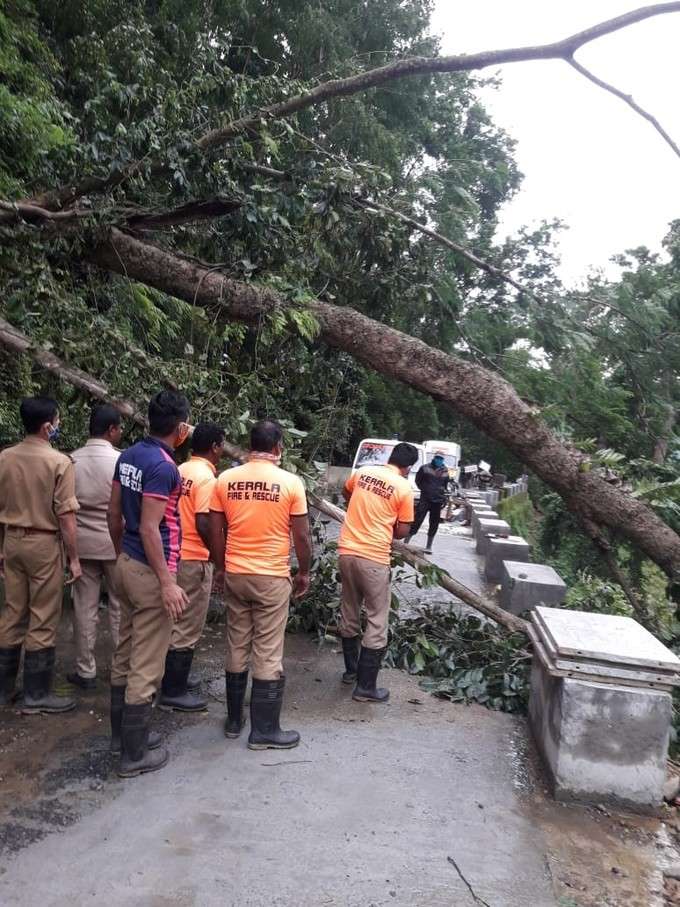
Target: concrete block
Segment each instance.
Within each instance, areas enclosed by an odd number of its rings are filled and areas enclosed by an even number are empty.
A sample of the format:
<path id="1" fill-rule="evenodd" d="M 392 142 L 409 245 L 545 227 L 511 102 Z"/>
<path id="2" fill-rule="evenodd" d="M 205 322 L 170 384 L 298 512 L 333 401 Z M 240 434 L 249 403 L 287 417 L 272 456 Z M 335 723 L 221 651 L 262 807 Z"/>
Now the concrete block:
<path id="1" fill-rule="evenodd" d="M 566 801 L 588 801 L 647 812 L 655 810 L 662 800 L 672 713 L 671 694 L 663 691 L 552 676 L 539 658 L 533 657 L 529 711 L 529 719 L 536 742 L 550 775 L 556 799 Z"/>
<path id="2" fill-rule="evenodd" d="M 493 508 L 495 508 L 499 501 L 500 497 L 499 491 L 495 489 L 491 489 L 486 492 L 485 493 L 487 503 Z"/>
<path id="3" fill-rule="evenodd" d="M 502 579 L 504 561 L 508 560 L 529 562 L 530 547 L 526 540 L 518 536 L 510 536 L 506 538 L 497 538 L 491 537 L 487 540 L 485 556 L 485 576 L 488 581 L 494 583 L 500 583 Z"/>
<path id="4" fill-rule="evenodd" d="M 516 615 L 542 604 L 554 607 L 558 606 L 563 602 L 567 587 L 563 580 L 553 568 L 546 565 L 525 563 L 518 559 L 504 560 L 501 578 L 501 587 L 500 605 L 506 610 Z"/>
<path id="5" fill-rule="evenodd" d="M 501 519 L 498 513 L 489 509 L 487 510 L 481 510 L 473 508 L 471 515 L 471 524 L 473 537 L 476 538 L 479 530 L 479 521 L 482 519 Z"/>
<path id="6" fill-rule="evenodd" d="M 506 536 L 510 536 L 510 527 L 508 523 L 499 519 L 480 519 L 477 537 L 476 552 L 484 557 L 486 554 L 486 548 L 489 535 Z"/>

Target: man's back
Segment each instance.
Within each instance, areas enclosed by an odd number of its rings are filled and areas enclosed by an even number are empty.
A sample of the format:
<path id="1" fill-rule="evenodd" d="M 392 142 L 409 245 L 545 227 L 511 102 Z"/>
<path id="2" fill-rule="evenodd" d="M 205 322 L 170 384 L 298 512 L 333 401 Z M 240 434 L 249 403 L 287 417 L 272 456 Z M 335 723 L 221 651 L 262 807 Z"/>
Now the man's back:
<path id="1" fill-rule="evenodd" d="M 159 526 L 165 559 L 171 572 L 176 572 L 179 561 L 181 542 L 181 530 L 179 521 L 178 502 L 181 489 L 181 479 L 170 449 L 159 440 L 149 437 L 133 445 L 121 454 L 116 465 L 114 479 L 121 487 L 121 500 L 125 527 L 123 539 L 123 551 L 134 559 L 148 564 L 139 530 L 140 526 L 143 496 L 147 496 L 167 501 L 163 518 Z"/>
<path id="2" fill-rule="evenodd" d="M 198 532 L 196 525 L 196 515 L 209 512 L 215 480 L 216 468 L 205 458 L 197 455 L 193 456 L 179 467 L 182 483 L 182 491 L 179 503 L 179 509 L 182 528 L 182 547 L 181 552 L 182 560 L 191 560 L 208 561 L 209 552 Z"/>
<path id="3" fill-rule="evenodd" d="M 77 515 L 77 526 L 78 552 L 83 559 L 115 560 L 115 551 L 109 534 L 106 518 L 115 466 L 120 454 L 107 440 L 92 437 L 83 447 L 73 452 L 72 457 L 75 468 L 76 494 L 81 508 Z"/>
<path id="4" fill-rule="evenodd" d="M 290 517 L 307 514 L 305 490 L 300 479 L 266 460 L 254 460 L 243 465 L 227 470 L 220 475 L 216 484 L 211 509 L 224 511 L 227 522 L 226 568 L 227 572 L 275 576 L 289 576 L 290 532 Z"/>
<path id="5" fill-rule="evenodd" d="M 413 519 L 413 494 L 407 479 L 402 476 L 396 466 L 388 464 L 363 467 L 352 475 L 344 487 L 351 493 L 346 518 L 340 533 L 339 554 L 362 557 L 384 564 L 389 564 L 394 525 L 398 521 L 410 523 Z"/>
<path id="6" fill-rule="evenodd" d="M 52 448 L 50 444 L 34 436 L 29 436 L 20 443 L 0 452 L 0 520 L 4 525 L 57 532 L 59 528 L 58 516 L 79 509 L 75 494 L 73 464 L 67 456 Z"/>

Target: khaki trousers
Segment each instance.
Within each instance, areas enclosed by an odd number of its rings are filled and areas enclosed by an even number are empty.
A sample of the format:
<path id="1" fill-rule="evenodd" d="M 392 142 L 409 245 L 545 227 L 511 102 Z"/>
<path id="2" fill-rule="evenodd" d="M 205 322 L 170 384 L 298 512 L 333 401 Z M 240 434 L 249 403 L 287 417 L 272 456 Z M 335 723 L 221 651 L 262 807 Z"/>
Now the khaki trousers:
<path id="1" fill-rule="evenodd" d="M 339 560 L 339 568 L 342 585 L 342 592 L 339 631 L 341 637 L 355 637 L 361 635 L 361 607 L 365 607 L 367 622 L 361 645 L 371 649 L 383 649 L 387 644 L 387 629 L 391 597 L 391 574 L 390 567 L 365 558 L 349 555 L 340 555 Z"/>
<path id="2" fill-rule="evenodd" d="M 5 592 L 5 606 L 0 617 L 0 648 L 16 647 L 24 643 L 26 650 L 33 651 L 54 647 L 61 613 L 64 583 L 64 562 L 60 536 L 56 533 L 38 532 L 33 530 L 6 527 L 4 546 Z"/>
<path id="3" fill-rule="evenodd" d="M 285 629 L 287 621 L 292 581 L 287 577 L 227 573 L 225 577 L 225 602 L 227 615 L 226 653 L 225 666 L 227 672 L 240 673 L 247 670 L 251 661 L 252 676 L 260 680 L 273 680 L 281 678 L 283 667 L 282 663 Z"/>
<path id="4" fill-rule="evenodd" d="M 95 646 L 96 642 L 102 579 L 106 580 L 108 599 L 108 617 L 113 649 L 117 648 L 120 617 L 120 600 L 117 589 L 116 560 L 86 560 L 81 560 L 82 576 L 73 586 L 73 627 L 76 652 L 76 671 L 82 678 L 94 678 L 96 674 Z"/>
<path id="5" fill-rule="evenodd" d="M 189 605 L 179 620 L 173 623 L 170 645 L 171 649 L 194 649 L 202 634 L 208 609 L 213 575 L 213 564 L 207 561 L 181 560 L 177 576 L 177 582 L 186 593 L 189 599 Z"/>
<path id="6" fill-rule="evenodd" d="M 114 656 L 111 673 L 111 685 L 116 686 L 126 686 L 125 703 L 133 705 L 149 703 L 159 688 L 165 665 L 165 658 L 171 637 L 172 621 L 162 602 L 160 583 L 153 570 L 148 566 L 122 553 L 117 562 L 117 578 L 121 604 L 119 640 Z"/>

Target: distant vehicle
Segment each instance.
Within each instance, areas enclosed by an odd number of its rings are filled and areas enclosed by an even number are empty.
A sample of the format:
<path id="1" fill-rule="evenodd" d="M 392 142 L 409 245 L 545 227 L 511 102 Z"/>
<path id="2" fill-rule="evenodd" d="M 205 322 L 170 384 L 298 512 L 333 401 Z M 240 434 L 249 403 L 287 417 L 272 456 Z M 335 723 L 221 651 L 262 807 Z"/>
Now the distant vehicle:
<path id="1" fill-rule="evenodd" d="M 449 477 L 459 483 L 460 471 L 461 446 L 454 442 L 431 440 L 424 441 L 424 460 L 426 463 L 431 461 L 433 456 L 436 451 L 442 451 L 446 465 L 449 471 Z"/>
<path id="2" fill-rule="evenodd" d="M 415 476 L 422 465 L 431 461 L 435 451 L 443 451 L 445 462 L 449 470 L 449 476 L 457 482 L 460 474 L 460 468 L 461 446 L 453 442 L 430 440 L 421 444 L 410 442 L 418 451 L 419 458 L 410 471 L 408 479 L 415 496 L 419 499 L 420 493 L 415 482 Z M 352 473 L 361 467 L 376 464 L 386 464 L 395 445 L 401 442 L 395 439 L 384 439 L 368 438 L 361 441 L 356 452 L 352 468 Z"/>
<path id="3" fill-rule="evenodd" d="M 356 452 L 352 468 L 352 473 L 362 467 L 377 464 L 386 464 L 395 446 L 400 442 L 395 439 L 384 439 L 368 438 L 361 441 Z M 415 477 L 418 470 L 423 463 L 424 449 L 423 444 L 413 444 L 419 455 L 418 460 L 410 470 L 408 478 L 411 487 L 416 497 L 419 497 L 420 492 L 415 483 Z"/>

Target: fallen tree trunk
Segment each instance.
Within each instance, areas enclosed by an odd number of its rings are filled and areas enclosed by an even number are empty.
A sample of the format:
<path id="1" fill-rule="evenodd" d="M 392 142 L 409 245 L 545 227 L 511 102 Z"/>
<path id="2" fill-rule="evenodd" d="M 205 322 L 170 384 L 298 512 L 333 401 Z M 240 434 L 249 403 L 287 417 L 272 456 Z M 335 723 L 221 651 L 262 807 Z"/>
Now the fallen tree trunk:
<path id="1" fill-rule="evenodd" d="M 644 503 L 604 481 L 596 471 L 590 471 L 586 456 L 562 443 L 533 408 L 523 402 L 509 383 L 496 373 L 432 347 L 419 340 L 373 320 L 351 308 L 315 301 L 308 307 L 319 323 L 321 339 L 333 347 L 346 351 L 375 371 L 404 383 L 448 405 L 494 439 L 505 445 L 528 467 L 561 495 L 569 509 L 581 519 L 616 532 L 628 539 L 672 577 L 680 577 L 680 537 Z M 88 259 L 99 266 L 137 280 L 228 318 L 254 324 L 263 315 L 288 306 L 287 301 L 272 290 L 234 279 L 166 250 L 112 229 L 109 237 L 88 254 Z"/>

